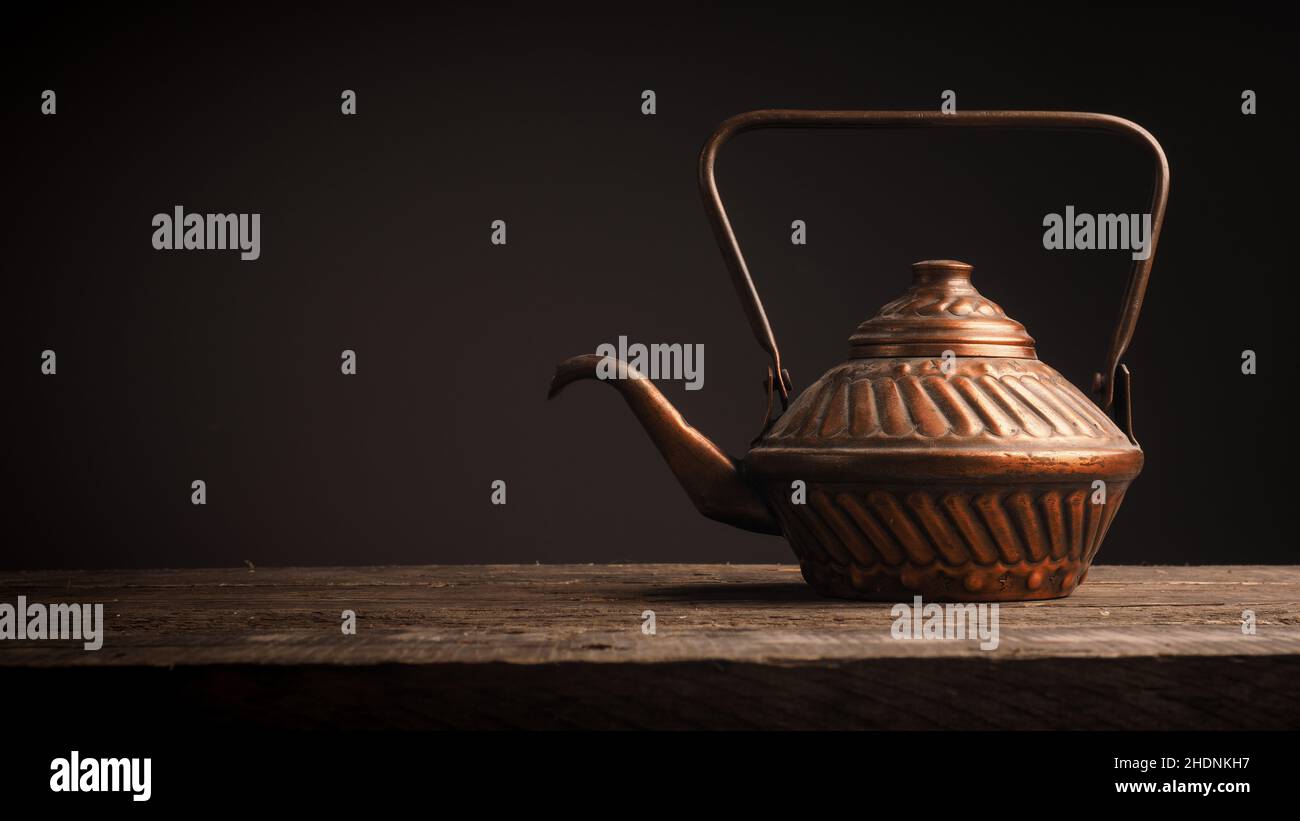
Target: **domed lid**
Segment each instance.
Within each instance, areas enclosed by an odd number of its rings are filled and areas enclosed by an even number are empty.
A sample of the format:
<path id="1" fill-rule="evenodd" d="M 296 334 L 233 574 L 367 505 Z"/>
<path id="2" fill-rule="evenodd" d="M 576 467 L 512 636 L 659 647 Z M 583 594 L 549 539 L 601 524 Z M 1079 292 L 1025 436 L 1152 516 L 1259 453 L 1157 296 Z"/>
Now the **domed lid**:
<path id="1" fill-rule="evenodd" d="M 860 325 L 851 338 L 852 356 L 814 382 L 772 424 L 751 452 L 749 461 L 772 468 L 821 450 L 842 456 L 847 449 L 892 452 L 905 461 L 924 453 L 927 466 L 952 455 L 978 453 L 1000 460 L 1009 454 L 1112 453 L 1128 466 L 1138 449 L 1107 414 L 1051 367 L 1037 359 L 1032 338 L 996 304 L 980 295 L 971 284 L 971 265 L 941 259 L 913 264 L 913 283 L 906 294 L 884 306 L 876 316 Z M 1101 462 L 1051 457 L 1031 465 L 1037 472 L 1092 470 Z M 852 469 L 869 472 L 903 471 L 907 465 L 865 460 Z"/>
<path id="2" fill-rule="evenodd" d="M 882 307 L 876 316 L 860 324 L 850 340 L 852 358 L 942 356 L 947 350 L 958 356 L 1004 357 L 1035 359 L 1034 341 L 1022 324 L 1008 317 L 1000 306 L 980 294 L 971 283 L 972 265 L 954 260 L 928 260 L 913 264 L 913 282 L 905 294 Z"/>

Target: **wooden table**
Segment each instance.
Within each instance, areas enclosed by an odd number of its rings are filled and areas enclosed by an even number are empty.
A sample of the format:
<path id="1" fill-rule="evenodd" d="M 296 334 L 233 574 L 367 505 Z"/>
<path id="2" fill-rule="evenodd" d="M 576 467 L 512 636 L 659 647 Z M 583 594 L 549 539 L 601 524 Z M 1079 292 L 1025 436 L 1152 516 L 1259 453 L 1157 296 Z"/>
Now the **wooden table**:
<path id="1" fill-rule="evenodd" d="M 163 728 L 182 720 L 186 727 L 617 728 L 1165 729 L 1300 728 L 1300 566 L 1095 567 L 1081 589 L 1067 600 L 1001 605 L 999 648 L 987 652 L 971 640 L 895 640 L 890 605 L 828 600 L 815 596 L 792 565 L 514 565 L 41 572 L 0 573 L 0 602 L 103 602 L 107 624 L 104 648 L 90 653 L 74 642 L 0 641 L 0 676 L 10 705 L 102 694 L 115 706 L 99 722 L 132 721 Z M 357 635 L 341 632 L 343 610 L 357 613 Z M 1256 634 L 1242 634 L 1244 610 L 1255 612 Z M 654 635 L 643 631 L 645 610 L 654 612 Z"/>

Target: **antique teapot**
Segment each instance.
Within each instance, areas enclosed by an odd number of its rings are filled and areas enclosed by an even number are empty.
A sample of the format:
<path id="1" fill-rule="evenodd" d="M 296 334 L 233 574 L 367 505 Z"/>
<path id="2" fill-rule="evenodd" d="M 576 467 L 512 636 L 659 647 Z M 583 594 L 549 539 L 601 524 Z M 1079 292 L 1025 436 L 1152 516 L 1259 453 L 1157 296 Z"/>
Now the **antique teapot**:
<path id="1" fill-rule="evenodd" d="M 705 205 L 750 325 L 771 360 L 766 379 L 767 417 L 747 456 L 735 460 L 687 423 L 651 382 L 633 369 L 630 378 L 605 380 L 619 390 L 702 515 L 745 529 L 787 537 L 808 583 L 822 595 L 871 600 L 1009 601 L 1066 597 L 1080 584 L 1144 459 L 1131 424 L 1129 371 L 1121 362 L 1138 319 L 1167 202 L 1169 171 L 1163 150 L 1149 132 L 1126 119 L 1094 113 L 1009 111 L 931 112 L 760 110 L 730 118 L 709 138 L 700 155 L 699 182 Z M 859 326 L 850 338 L 849 360 L 830 369 L 793 400 L 791 382 L 716 186 L 713 169 L 720 146 L 740 131 L 774 127 L 936 128 L 941 127 L 1096 129 L 1135 138 L 1157 161 L 1148 255 L 1135 261 L 1104 371 L 1094 375 L 1093 400 L 1036 357 L 1034 341 L 1022 326 L 974 288 L 969 264 L 947 260 L 917 262 L 909 290 Z M 550 397 L 578 379 L 597 378 L 608 358 L 585 354 L 560 363 L 550 387 Z"/>

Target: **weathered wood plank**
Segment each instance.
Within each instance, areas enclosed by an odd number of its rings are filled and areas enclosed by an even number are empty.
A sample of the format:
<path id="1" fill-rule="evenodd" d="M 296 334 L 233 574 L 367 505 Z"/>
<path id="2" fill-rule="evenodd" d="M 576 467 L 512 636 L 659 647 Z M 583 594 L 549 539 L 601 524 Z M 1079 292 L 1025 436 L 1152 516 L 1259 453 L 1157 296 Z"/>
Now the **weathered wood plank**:
<path id="1" fill-rule="evenodd" d="M 80 704 L 89 692 L 113 710 L 19 712 L 15 728 L 43 731 L 219 730 L 230 726 L 384 728 L 655 728 L 1081 729 L 1300 728 L 1300 567 L 1096 567 L 1076 595 L 1060 601 L 1001 605 L 999 648 L 983 652 L 974 641 L 898 641 L 890 637 L 891 606 L 820 599 L 789 566 L 539 565 L 529 566 L 325 568 L 0 573 L 0 600 L 103 602 L 108 625 L 104 648 L 92 653 L 66 642 L 0 642 L 0 674 L 12 703 Z M 358 612 L 359 635 L 343 636 L 338 626 L 344 608 Z M 1239 621 L 1247 608 L 1257 614 L 1258 634 L 1243 636 Z M 656 612 L 656 635 L 642 633 L 642 612 Z"/>
<path id="2" fill-rule="evenodd" d="M 88 654 L 70 643 L 0 642 L 0 665 L 269 664 L 484 663 L 647 662 L 709 659 L 764 662 L 983 655 L 974 642 L 895 641 L 890 635 L 890 605 L 820 599 L 801 581 L 796 567 L 779 565 L 536 565 L 48 572 L 0 574 L 0 600 L 104 602 L 108 627 L 104 650 Z M 1300 567 L 1113 567 L 1101 566 L 1075 595 L 1065 600 L 1002 605 L 999 612 L 1000 646 L 992 656 L 1010 658 L 1166 655 L 1259 655 L 1300 653 Z M 338 625 L 345 608 L 358 613 L 359 635 L 343 637 Z M 1258 634 L 1244 637 L 1239 625 L 1245 609 L 1255 612 Z M 656 634 L 644 635 L 642 613 L 655 612 Z"/>

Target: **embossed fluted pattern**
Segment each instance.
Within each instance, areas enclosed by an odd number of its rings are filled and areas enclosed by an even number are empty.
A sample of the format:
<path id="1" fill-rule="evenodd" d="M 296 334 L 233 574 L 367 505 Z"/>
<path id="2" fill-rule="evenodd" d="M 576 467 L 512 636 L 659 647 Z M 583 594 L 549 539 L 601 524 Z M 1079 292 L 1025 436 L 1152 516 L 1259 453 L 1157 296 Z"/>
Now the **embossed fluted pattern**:
<path id="1" fill-rule="evenodd" d="M 860 442 L 874 446 L 932 440 L 1011 444 L 1021 447 L 1055 447 L 1074 442 L 1117 447 L 1130 446 L 1127 438 L 1111 419 L 1058 372 L 1038 360 L 971 357 L 953 361 L 949 375 L 943 372 L 943 360 L 889 359 L 852 360 L 829 371 L 794 401 L 789 411 L 774 424 L 763 445 L 813 446 L 831 441 L 841 444 Z"/>
<path id="2" fill-rule="evenodd" d="M 915 593 L 934 600 L 993 600 L 1054 598 L 1069 595 L 1083 578 L 1123 500 L 1127 481 L 1110 484 L 1103 499 L 1087 484 L 935 489 L 854 485 L 819 485 L 810 487 L 806 504 L 789 504 L 789 487 L 773 482 L 768 495 L 800 560 L 806 579 L 824 593 L 844 597 L 900 601 Z"/>

